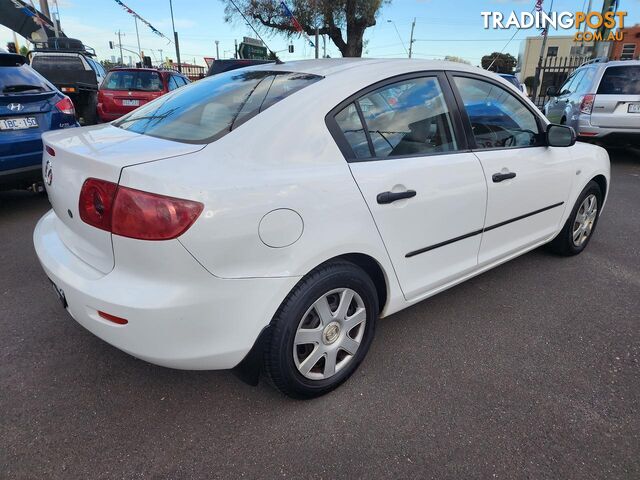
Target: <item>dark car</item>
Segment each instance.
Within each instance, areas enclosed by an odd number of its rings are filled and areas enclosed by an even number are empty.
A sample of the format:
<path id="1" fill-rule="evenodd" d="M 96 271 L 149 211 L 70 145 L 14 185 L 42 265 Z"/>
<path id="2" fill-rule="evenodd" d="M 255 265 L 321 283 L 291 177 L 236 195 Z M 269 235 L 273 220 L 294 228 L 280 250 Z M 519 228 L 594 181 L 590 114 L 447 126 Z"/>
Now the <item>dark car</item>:
<path id="1" fill-rule="evenodd" d="M 523 83 L 522 85 L 515 75 L 511 74 L 497 74 L 505 80 L 512 84 L 521 91 L 523 91 L 524 93 L 524 90 Z"/>
<path id="2" fill-rule="evenodd" d="M 109 71 L 99 90 L 97 112 L 101 121 L 105 122 L 114 120 L 148 102 L 171 91 L 190 83 L 189 79 L 180 73 L 171 70 L 144 68 L 118 68 Z"/>
<path id="3" fill-rule="evenodd" d="M 27 60 L 24 56 L 0 52 L 0 189 L 25 188 L 42 182 L 42 133 L 51 130 L 77 126 L 73 104 L 69 98 L 60 92 L 50 83 L 27 64 Z"/>
<path id="4" fill-rule="evenodd" d="M 229 71 L 250 66 L 263 64 L 270 63 L 276 63 L 272 60 L 262 60 L 240 59 L 228 59 L 226 60 L 215 60 L 212 64 L 207 73 L 206 76 L 210 76 Z"/>

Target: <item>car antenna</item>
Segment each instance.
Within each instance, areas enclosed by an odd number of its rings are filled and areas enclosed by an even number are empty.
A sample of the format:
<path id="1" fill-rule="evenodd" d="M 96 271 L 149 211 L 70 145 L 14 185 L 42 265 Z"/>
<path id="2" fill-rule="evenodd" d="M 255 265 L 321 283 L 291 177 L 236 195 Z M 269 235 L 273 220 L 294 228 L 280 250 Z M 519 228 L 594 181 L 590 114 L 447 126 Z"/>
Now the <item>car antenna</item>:
<path id="1" fill-rule="evenodd" d="M 249 27 L 253 30 L 256 35 L 269 51 L 269 53 L 275 57 L 275 63 L 279 65 L 285 63 L 281 60 L 280 60 L 275 51 L 271 50 L 268 45 L 249 21 L 242 11 L 238 7 L 234 0 L 230 0 L 230 1 Z"/>

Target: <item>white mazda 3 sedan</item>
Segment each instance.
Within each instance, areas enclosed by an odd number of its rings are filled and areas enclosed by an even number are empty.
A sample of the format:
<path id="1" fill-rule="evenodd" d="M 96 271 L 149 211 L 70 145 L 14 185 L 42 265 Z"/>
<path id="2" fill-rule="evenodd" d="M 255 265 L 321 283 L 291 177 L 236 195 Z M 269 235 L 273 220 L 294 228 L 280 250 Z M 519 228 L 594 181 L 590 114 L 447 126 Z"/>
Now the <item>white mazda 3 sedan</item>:
<path id="1" fill-rule="evenodd" d="M 477 68 L 440 61 L 337 59 L 271 64 L 237 70 L 204 79 L 162 97 L 112 123 L 44 134 L 43 172 L 52 208 L 38 223 L 34 233 L 35 250 L 65 309 L 85 328 L 121 350 L 155 364 L 182 369 L 232 369 L 254 383 L 260 370 L 283 392 L 299 399 L 322 395 L 346 380 L 364 359 L 374 337 L 376 321 L 544 244 L 563 256 L 581 253 L 591 239 L 609 189 L 610 166 L 607 153 L 599 147 L 575 142 L 575 132 L 568 126 L 551 125 L 513 85 Z"/>

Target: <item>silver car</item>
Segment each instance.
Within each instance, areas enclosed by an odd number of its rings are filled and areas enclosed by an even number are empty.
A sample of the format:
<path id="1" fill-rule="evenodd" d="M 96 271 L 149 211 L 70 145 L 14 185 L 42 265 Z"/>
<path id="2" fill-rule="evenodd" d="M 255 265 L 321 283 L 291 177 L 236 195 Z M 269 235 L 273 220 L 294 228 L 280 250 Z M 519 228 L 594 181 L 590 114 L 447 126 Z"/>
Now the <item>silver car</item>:
<path id="1" fill-rule="evenodd" d="M 546 94 L 551 97 L 544 107 L 544 113 L 551 122 L 569 125 L 575 129 L 581 140 L 592 140 L 599 143 L 640 144 L 640 61 L 593 61 L 582 66 L 573 72 L 559 89 L 550 86 Z"/>

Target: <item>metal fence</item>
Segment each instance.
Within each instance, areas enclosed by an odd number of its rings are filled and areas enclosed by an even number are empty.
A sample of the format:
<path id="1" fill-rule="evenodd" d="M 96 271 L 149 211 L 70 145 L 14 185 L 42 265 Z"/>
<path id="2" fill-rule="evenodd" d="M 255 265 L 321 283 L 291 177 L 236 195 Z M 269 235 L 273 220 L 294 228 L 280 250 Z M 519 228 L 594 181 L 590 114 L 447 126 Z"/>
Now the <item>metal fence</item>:
<path id="1" fill-rule="evenodd" d="M 549 86 L 560 87 L 572 72 L 591 59 L 589 56 L 572 56 L 570 57 L 546 57 L 538 68 L 537 66 L 535 77 L 538 81 L 534 83 L 530 96 L 532 100 L 538 107 L 542 107 L 549 97 L 545 94 Z"/>

